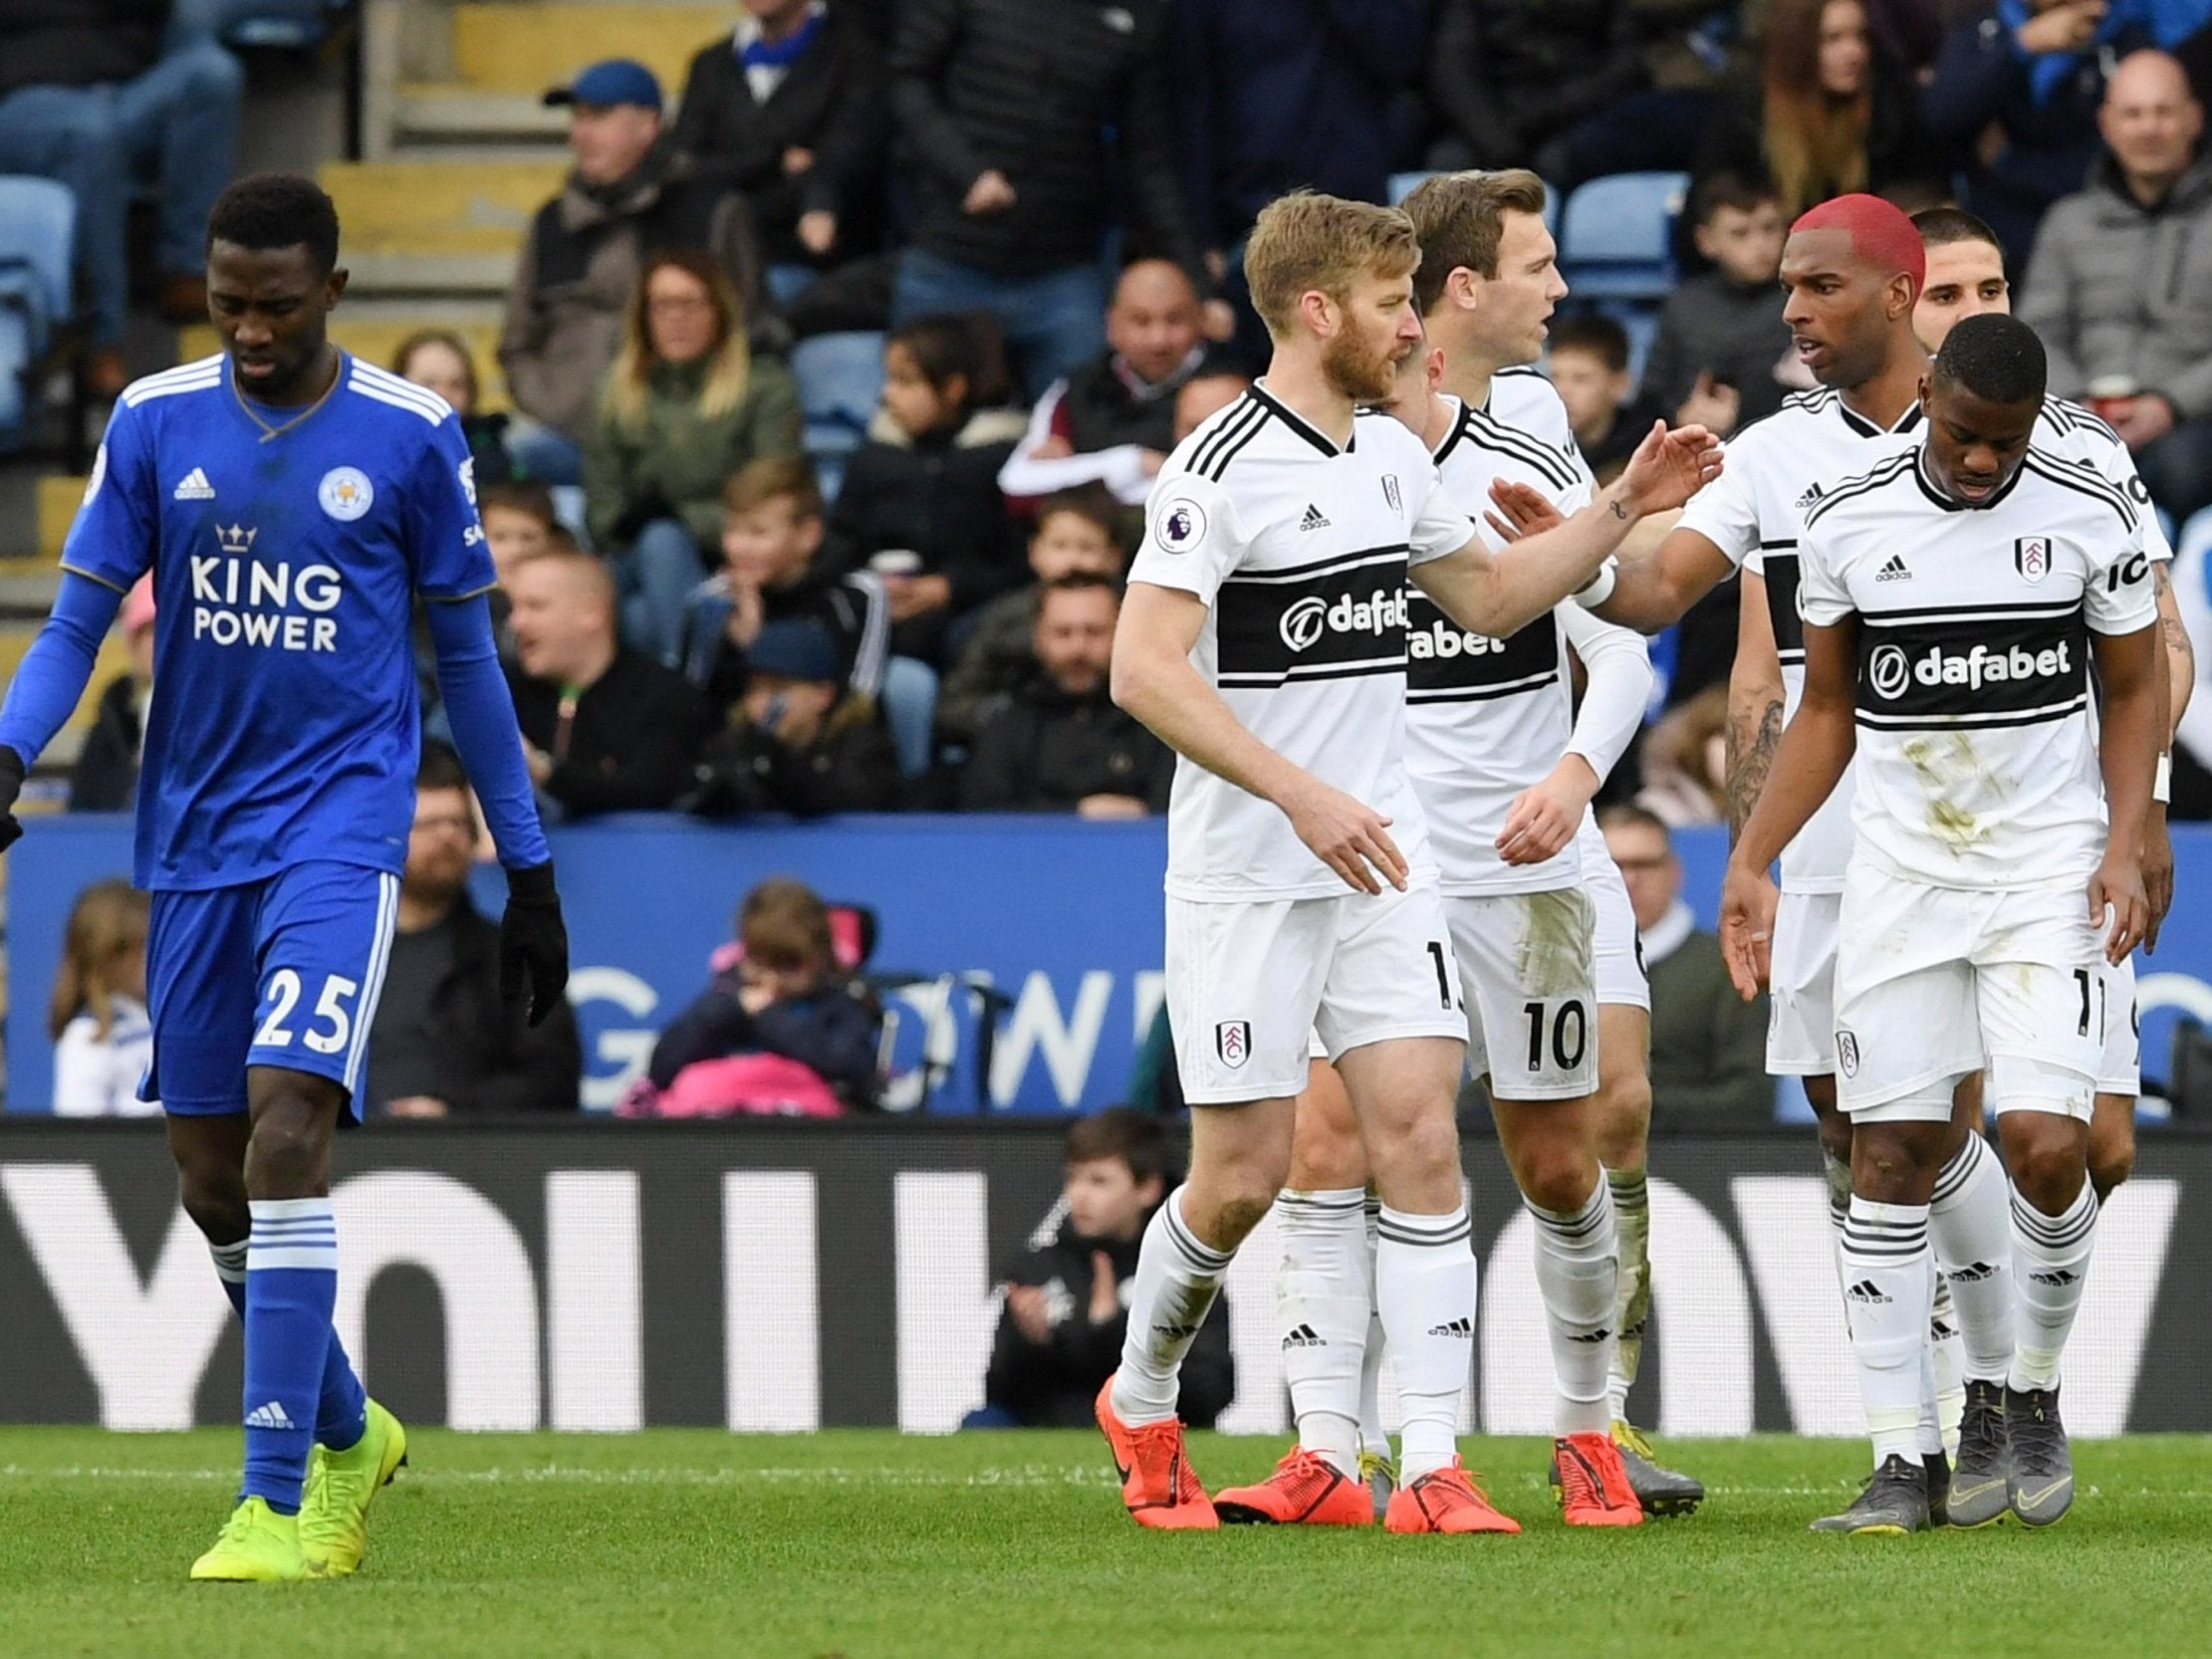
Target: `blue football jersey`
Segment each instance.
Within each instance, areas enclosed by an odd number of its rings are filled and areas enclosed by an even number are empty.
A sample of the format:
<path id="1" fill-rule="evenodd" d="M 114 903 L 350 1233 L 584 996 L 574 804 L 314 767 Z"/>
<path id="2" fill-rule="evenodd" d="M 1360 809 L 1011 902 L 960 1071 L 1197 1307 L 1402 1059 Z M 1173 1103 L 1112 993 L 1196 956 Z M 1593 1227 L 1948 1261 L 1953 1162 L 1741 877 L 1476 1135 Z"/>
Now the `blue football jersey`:
<path id="1" fill-rule="evenodd" d="M 196 890 L 255 880 L 309 858 L 401 870 L 412 818 L 420 720 L 411 642 L 413 596 L 453 600 L 490 590 L 495 580 L 477 514 L 470 455 L 451 409 L 433 393 L 345 355 L 334 390 L 315 410 L 257 408 L 274 437 L 243 406 L 222 355 L 137 381 L 119 400 L 62 557 L 63 568 L 123 591 L 151 570 L 156 603 L 154 683 L 147 720 L 136 821 L 135 883 L 149 890 Z"/>

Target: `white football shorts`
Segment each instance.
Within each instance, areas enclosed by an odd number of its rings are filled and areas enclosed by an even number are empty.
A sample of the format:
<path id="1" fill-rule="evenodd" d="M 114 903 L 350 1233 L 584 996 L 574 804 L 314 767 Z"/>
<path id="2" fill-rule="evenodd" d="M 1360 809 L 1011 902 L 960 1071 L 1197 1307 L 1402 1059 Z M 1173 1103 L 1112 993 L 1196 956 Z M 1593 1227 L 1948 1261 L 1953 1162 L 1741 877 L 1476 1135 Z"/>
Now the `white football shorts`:
<path id="1" fill-rule="evenodd" d="M 1854 867 L 1843 898 L 1836 976 L 1838 1021 L 1834 1037 L 1840 1106 L 1855 1118 L 1947 1119 L 1956 1078 L 1988 1067 L 1987 1099 L 1993 1110 L 2045 1109 L 2088 1120 L 2113 1018 L 2125 1025 L 2128 1011 L 2110 1006 L 2098 929 L 2089 922 L 2081 886 L 2004 891 L 1942 889 Z"/>
<path id="2" fill-rule="evenodd" d="M 1770 1026 L 1767 1047 L 1767 1071 L 1774 1075 L 1823 1076 L 1837 1071 L 1835 985 L 1841 895 L 1783 892 L 1774 924 L 1770 978 Z"/>
<path id="3" fill-rule="evenodd" d="M 2115 967 L 2107 963 L 2102 966 L 2102 1014 L 2106 1035 L 2104 1051 L 2095 1085 L 2099 1093 L 2130 1096 L 2140 1095 L 2140 1072 L 2139 1016 L 2136 1003 L 2136 975 L 2131 955 Z"/>
<path id="4" fill-rule="evenodd" d="M 1543 892 L 1448 896 L 1444 901 L 1466 1006 L 1469 1074 L 1489 1077 L 1493 1095 L 1527 1101 L 1583 1098 L 1596 1090 L 1598 1079 L 1597 992 L 1593 957 L 1596 911 L 1592 896 L 1579 886 Z"/>
<path id="5" fill-rule="evenodd" d="M 1578 839 L 1584 882 L 1596 905 L 1595 970 L 1597 1001 L 1602 1005 L 1626 1005 L 1650 1011 L 1650 992 L 1632 905 L 1619 869 L 1614 863 L 1593 816 L 1587 813 Z"/>
<path id="6" fill-rule="evenodd" d="M 1317 1034 L 1332 1061 L 1365 1044 L 1415 1036 L 1465 1040 L 1465 1021 L 1459 1006 L 1459 971 L 1435 886 L 1417 883 L 1406 891 L 1277 900 L 1204 902 L 1169 897 L 1166 902 L 1165 993 L 1185 1099 L 1196 1105 L 1224 1105 L 1297 1095 L 1307 1084 L 1310 1039 Z"/>

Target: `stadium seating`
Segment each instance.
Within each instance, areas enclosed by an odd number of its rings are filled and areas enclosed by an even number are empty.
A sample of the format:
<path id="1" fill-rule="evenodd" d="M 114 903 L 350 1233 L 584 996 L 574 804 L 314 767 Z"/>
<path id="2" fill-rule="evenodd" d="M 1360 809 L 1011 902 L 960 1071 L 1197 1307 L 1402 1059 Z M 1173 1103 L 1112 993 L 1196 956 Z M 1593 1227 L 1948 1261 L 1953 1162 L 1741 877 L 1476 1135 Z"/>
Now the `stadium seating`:
<path id="1" fill-rule="evenodd" d="M 834 499 L 847 457 L 860 447 L 881 391 L 883 336 L 865 331 L 815 336 L 797 344 L 792 353 L 792 368 L 799 383 L 805 423 L 803 444 L 817 467 L 825 497 Z"/>
<path id="2" fill-rule="evenodd" d="M 22 444 L 34 390 L 27 378 L 50 346 L 55 330 L 70 317 L 76 202 L 67 187 L 43 178 L 0 177 L 0 453 L 11 452 Z"/>
<path id="3" fill-rule="evenodd" d="M 1581 186 L 1567 204 L 1560 238 L 1562 271 L 1572 289 L 1581 299 L 1632 301 L 1656 308 L 1674 287 L 1676 274 L 1670 248 L 1672 224 L 1682 209 L 1688 187 L 1688 174 L 1677 172 L 1639 172 L 1600 177 Z"/>
<path id="4" fill-rule="evenodd" d="M 222 30 L 223 43 L 237 50 L 305 51 L 320 45 L 350 8 L 351 0 L 293 0 L 288 4 L 272 1 L 263 8 L 233 18 Z"/>

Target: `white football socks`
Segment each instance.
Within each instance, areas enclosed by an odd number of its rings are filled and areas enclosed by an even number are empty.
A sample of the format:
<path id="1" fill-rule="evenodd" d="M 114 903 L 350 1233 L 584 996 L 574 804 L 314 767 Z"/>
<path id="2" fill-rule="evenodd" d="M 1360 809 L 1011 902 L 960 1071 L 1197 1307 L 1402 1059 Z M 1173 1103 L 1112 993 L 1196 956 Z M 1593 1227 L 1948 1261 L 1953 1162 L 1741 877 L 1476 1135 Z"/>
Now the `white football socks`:
<path id="1" fill-rule="evenodd" d="M 1846 1276 L 1844 1297 L 1875 1468 L 1893 1454 L 1916 1462 L 1922 1454 L 1922 1384 L 1933 1293 L 1933 1260 L 1927 1237 L 1927 1206 L 1880 1204 L 1853 1196 L 1850 1202 L 1840 1258 Z"/>
<path id="2" fill-rule="evenodd" d="M 1301 1447 L 1324 1458 L 1349 1478 L 1357 1478 L 1361 1367 L 1371 1310 L 1363 1190 L 1283 1191 L 1276 1204 L 1284 1250 L 1277 1286 L 1283 1363 Z"/>
<path id="3" fill-rule="evenodd" d="M 1938 1173 L 1930 1208 L 1930 1236 L 1939 1269 L 1946 1281 L 1961 1345 L 1961 1360 L 1967 1380 L 1998 1381 L 2003 1378 L 2014 1354 L 2014 1233 L 2008 1201 L 2009 1186 L 2001 1161 L 1978 1134 L 1969 1134 L 1962 1148 Z"/>
<path id="4" fill-rule="evenodd" d="M 2009 1386 L 2015 1390 L 2057 1388 L 2064 1349 L 2084 1292 L 2093 1246 L 2098 1207 L 2091 1187 L 2086 1179 L 2075 1200 L 2058 1216 L 2045 1216 L 2015 1190 L 2011 1202 L 2015 1280 L 2018 1307 L 2017 1345 L 2009 1367 Z"/>
<path id="5" fill-rule="evenodd" d="M 1364 1288 L 1369 1310 L 1360 1374 L 1359 1415 L 1361 1451 L 1389 1460 L 1390 1446 L 1381 1404 L 1380 1376 L 1387 1346 L 1375 1299 L 1375 1267 L 1378 1237 L 1380 1200 L 1371 1189 L 1365 1195 L 1363 1210 L 1364 1242 Z"/>
<path id="6" fill-rule="evenodd" d="M 1524 1201 L 1535 1222 L 1535 1276 L 1544 1304 L 1557 1384 L 1556 1432 L 1561 1435 L 1610 1430 L 1609 1378 L 1618 1272 L 1614 1216 L 1608 1182 L 1600 1178 L 1579 1212 L 1555 1213 Z"/>
<path id="7" fill-rule="evenodd" d="M 1121 1360 L 1111 1387 L 1113 1413 L 1131 1427 L 1164 1421 L 1176 1415 L 1179 1366 L 1215 1300 L 1231 1257 L 1200 1244 L 1181 1218 L 1181 1187 L 1158 1208 L 1145 1232 L 1132 1285 Z"/>
<path id="8" fill-rule="evenodd" d="M 1646 1171 L 1641 1168 L 1606 1172 L 1615 1218 L 1617 1279 L 1613 1349 L 1608 1378 L 1609 1416 L 1616 1420 L 1627 1420 L 1627 1398 L 1639 1372 L 1642 1347 L 1650 1307 L 1649 1205 Z"/>
<path id="9" fill-rule="evenodd" d="M 1456 1435 L 1460 1404 L 1471 1375 L 1476 1306 L 1476 1269 L 1469 1218 L 1464 1204 L 1445 1215 L 1414 1215 L 1384 1205 L 1380 1210 L 1376 1270 L 1377 1306 L 1396 1369 L 1401 1415 L 1401 1483 L 1408 1484 L 1451 1463 L 1457 1454 Z"/>

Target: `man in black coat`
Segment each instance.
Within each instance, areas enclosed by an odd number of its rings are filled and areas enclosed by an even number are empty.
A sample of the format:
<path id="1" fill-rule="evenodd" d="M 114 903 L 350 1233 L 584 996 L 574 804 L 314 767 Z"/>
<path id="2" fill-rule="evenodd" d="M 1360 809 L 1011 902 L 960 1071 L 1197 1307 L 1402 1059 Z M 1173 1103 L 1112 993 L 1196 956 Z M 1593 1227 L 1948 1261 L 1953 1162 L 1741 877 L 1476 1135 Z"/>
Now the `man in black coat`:
<path id="1" fill-rule="evenodd" d="M 769 265 L 830 266 L 873 251 L 880 237 L 882 157 L 891 132 L 880 48 L 844 6 L 827 7 L 818 0 L 748 0 L 732 36 L 705 47 L 692 59 L 669 143 L 691 159 L 694 174 L 735 187 L 748 197 L 763 257 Z"/>
<path id="2" fill-rule="evenodd" d="M 416 805 L 384 986 L 371 1025 L 366 1086 L 372 1109 L 387 1115 L 418 1118 L 525 1112 L 574 1112 L 579 1108 L 582 1056 L 575 1015 L 564 1000 L 540 1026 L 530 1028 L 501 1000 L 497 925 L 474 910 L 466 890 L 479 829 L 465 773 L 449 747 L 425 744 L 416 782 Z"/>
<path id="3" fill-rule="evenodd" d="M 914 219 L 913 245 L 902 255 L 893 300 L 893 320 L 986 309 L 998 320 L 1033 397 L 1104 348 L 1105 280 L 1100 260 L 1117 194 L 1128 202 L 1141 245 L 1180 264 L 1204 290 L 1207 283 L 1184 199 L 1164 47 L 1169 13 L 1164 0 L 1099 6 L 1086 0 L 907 0 L 890 65 L 904 178 Z"/>
<path id="4" fill-rule="evenodd" d="M 971 811 L 1074 812 L 1087 819 L 1134 819 L 1165 811 L 1175 756 L 1135 719 L 1112 704 L 1107 685 L 1118 606 L 1116 591 L 1107 579 L 1086 574 L 1062 578 L 1042 591 L 1033 640 L 1038 669 L 1030 682 L 983 714 L 962 780 L 962 806 Z"/>
<path id="5" fill-rule="evenodd" d="M 618 642 L 613 582 L 604 564 L 584 554 L 548 554 L 517 567 L 509 583 L 516 658 L 507 671 L 532 778 L 542 795 L 569 815 L 668 808 L 691 787 L 694 758 L 715 721 L 703 696 L 680 675 Z"/>
<path id="6" fill-rule="evenodd" d="M 1092 1424 L 1095 1396 L 1118 1362 L 1126 1322 L 1125 1287 L 1134 1274 L 1139 1240 L 1168 1188 L 1168 1146 L 1158 1120 L 1122 1105 L 1075 1121 L 1067 1135 L 1066 1217 L 1049 1243 L 1026 1252 L 1006 1276 L 1006 1300 L 987 1373 L 985 1406 L 968 1418 L 966 1427 L 1078 1427 Z M 1201 1327 L 1180 1374 L 1179 1416 L 1190 1427 L 1211 1427 L 1236 1394 L 1227 1309 L 1218 1298 Z"/>

